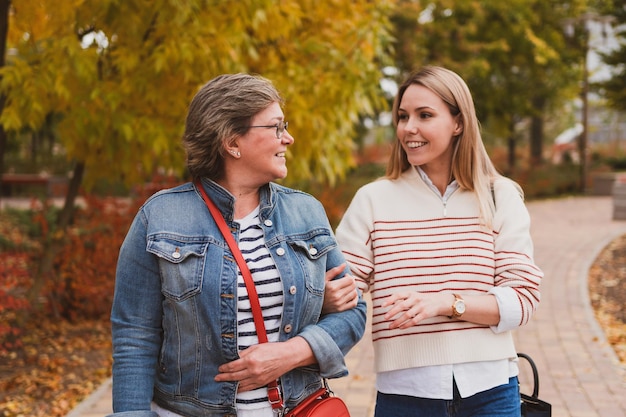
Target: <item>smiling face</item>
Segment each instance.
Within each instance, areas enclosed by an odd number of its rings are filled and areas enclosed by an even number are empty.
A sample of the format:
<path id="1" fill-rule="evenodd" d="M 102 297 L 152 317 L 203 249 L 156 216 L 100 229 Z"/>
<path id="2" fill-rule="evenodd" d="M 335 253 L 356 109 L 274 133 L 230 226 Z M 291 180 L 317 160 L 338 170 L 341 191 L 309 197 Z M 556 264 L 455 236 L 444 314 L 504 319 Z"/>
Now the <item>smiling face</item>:
<path id="1" fill-rule="evenodd" d="M 276 126 L 284 122 L 284 114 L 279 104 L 274 102 L 264 110 L 255 115 L 251 120 L 250 126 L 273 126 L 271 127 L 252 127 L 242 136 L 237 139 L 236 148 L 240 155 L 237 165 L 239 171 L 237 175 L 241 178 L 253 183 L 257 187 L 277 179 L 285 178 L 287 174 L 286 159 L 285 154 L 288 146 L 295 141 L 286 129 L 279 140 L 276 136 Z"/>
<path id="2" fill-rule="evenodd" d="M 405 91 L 400 102 L 398 110 L 398 119 L 396 131 L 397 137 L 406 154 L 410 165 L 420 166 L 434 182 L 438 178 L 450 178 L 454 141 L 454 137 L 461 133 L 462 127 L 457 117 L 453 116 L 445 102 L 436 94 L 424 86 L 417 84 L 412 84 Z"/>

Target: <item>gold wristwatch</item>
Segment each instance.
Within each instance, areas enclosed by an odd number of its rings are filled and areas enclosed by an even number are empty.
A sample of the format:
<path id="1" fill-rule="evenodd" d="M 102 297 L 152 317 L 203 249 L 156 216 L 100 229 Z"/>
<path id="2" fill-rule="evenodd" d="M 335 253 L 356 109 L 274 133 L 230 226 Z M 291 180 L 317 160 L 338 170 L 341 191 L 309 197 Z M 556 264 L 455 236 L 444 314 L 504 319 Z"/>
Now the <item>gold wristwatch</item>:
<path id="1" fill-rule="evenodd" d="M 455 300 L 452 306 L 452 315 L 448 317 L 451 318 L 456 318 L 461 317 L 464 313 L 466 309 L 465 303 L 463 299 L 460 295 L 456 294 L 453 294 L 455 298 Z"/>

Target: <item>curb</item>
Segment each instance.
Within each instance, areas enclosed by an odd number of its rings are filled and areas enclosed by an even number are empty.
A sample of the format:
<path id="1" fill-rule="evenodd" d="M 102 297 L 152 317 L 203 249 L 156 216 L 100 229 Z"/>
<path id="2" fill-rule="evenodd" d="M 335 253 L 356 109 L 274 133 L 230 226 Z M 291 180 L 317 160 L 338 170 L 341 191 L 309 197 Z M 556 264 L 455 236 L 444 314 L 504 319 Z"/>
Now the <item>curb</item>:
<path id="1" fill-rule="evenodd" d="M 112 389 L 112 379 L 111 377 L 106 380 L 93 392 L 87 397 L 80 402 L 66 417 L 83 417 L 89 414 L 89 410 L 94 408 L 94 407 L 98 402 L 106 393 Z"/>

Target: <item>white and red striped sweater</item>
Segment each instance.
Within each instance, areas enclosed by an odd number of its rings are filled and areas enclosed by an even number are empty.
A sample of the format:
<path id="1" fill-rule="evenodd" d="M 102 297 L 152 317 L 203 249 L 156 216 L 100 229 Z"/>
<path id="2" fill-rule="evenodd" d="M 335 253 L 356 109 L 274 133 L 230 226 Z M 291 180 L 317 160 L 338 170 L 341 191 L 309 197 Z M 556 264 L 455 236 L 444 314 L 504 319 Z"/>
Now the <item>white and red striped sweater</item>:
<path id="1" fill-rule="evenodd" d="M 485 326 L 444 317 L 434 317 L 408 329 L 389 329 L 381 304 L 388 295 L 399 291 L 444 292 L 472 295 L 487 293 L 495 287 L 510 287 L 516 292 L 515 305 L 506 306 L 509 315 L 514 314 L 518 326 L 528 323 L 539 302 L 539 284 L 544 273 L 533 262 L 533 246 L 530 234 L 530 219 L 522 198 L 509 179 L 498 180 L 493 186 L 497 209 L 493 222 L 493 231 L 480 226 L 478 204 L 474 193 L 458 189 L 445 201 L 425 183 L 415 169 L 408 169 L 396 180 L 383 179 L 364 186 L 357 192 L 337 229 L 337 239 L 362 290 L 371 292 L 373 307 L 372 334 L 376 357 L 376 368 L 378 372 L 424 366 L 497 360 L 517 357 L 510 330 L 501 331 Z"/>

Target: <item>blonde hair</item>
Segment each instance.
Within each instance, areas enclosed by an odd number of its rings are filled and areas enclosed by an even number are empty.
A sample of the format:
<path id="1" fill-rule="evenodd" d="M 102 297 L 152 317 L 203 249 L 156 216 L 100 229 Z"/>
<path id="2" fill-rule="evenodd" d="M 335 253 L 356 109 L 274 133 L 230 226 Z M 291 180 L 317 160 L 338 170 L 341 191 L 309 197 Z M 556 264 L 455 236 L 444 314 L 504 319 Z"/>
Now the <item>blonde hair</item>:
<path id="1" fill-rule="evenodd" d="M 461 118 L 463 130 L 454 140 L 454 147 L 451 166 L 451 175 L 457 182 L 461 189 L 475 192 L 479 201 L 480 215 L 482 222 L 491 228 L 495 208 L 495 204 L 492 189 L 494 181 L 499 178 L 503 178 L 498 172 L 490 159 L 484 146 L 472 96 L 468 86 L 461 77 L 452 71 L 445 68 L 434 66 L 426 66 L 410 75 L 400 87 L 393 103 L 392 113 L 394 126 L 397 127 L 399 118 L 398 111 L 400 103 L 405 92 L 410 85 L 416 84 L 427 88 L 441 98 L 447 105 L 452 115 Z M 405 171 L 411 167 L 406 153 L 402 147 L 399 140 L 395 140 L 387 167 L 386 178 L 396 179 Z M 516 183 L 519 193 L 524 194 Z"/>

